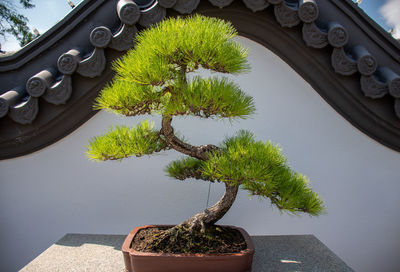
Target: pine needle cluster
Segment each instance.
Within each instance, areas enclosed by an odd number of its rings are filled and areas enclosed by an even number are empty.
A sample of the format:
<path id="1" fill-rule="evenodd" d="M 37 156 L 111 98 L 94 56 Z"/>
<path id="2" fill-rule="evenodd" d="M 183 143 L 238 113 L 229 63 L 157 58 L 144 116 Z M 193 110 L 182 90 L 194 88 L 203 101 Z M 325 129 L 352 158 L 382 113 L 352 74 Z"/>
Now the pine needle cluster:
<path id="1" fill-rule="evenodd" d="M 204 79 L 196 76 L 190 83 L 180 88 L 179 95 L 172 96 L 165 105 L 164 114 L 169 115 L 192 115 L 205 118 L 216 116 L 222 118 L 232 118 L 236 117 L 245 118 L 250 115 L 255 111 L 254 103 L 252 98 L 241 91 L 238 85 L 224 78 L 219 78 L 215 77 L 210 79 Z"/>
<path id="2" fill-rule="evenodd" d="M 117 73 L 126 80 L 146 85 L 163 85 L 169 80 L 175 80 L 177 72 L 182 72 L 182 67 L 187 68 L 185 72 L 191 71 L 200 67 L 218 72 L 235 74 L 247 71 L 249 67 L 246 59 L 247 51 L 236 42 L 231 39 L 237 35 L 237 32 L 231 24 L 219 19 L 196 15 L 185 19 L 181 18 L 173 18 L 165 20 L 160 24 L 146 31 L 141 32 L 137 37 L 135 49 L 131 51 L 124 57 L 115 63 L 114 67 Z"/>
<path id="3" fill-rule="evenodd" d="M 318 195 L 314 193 L 309 185 L 309 180 L 303 175 L 292 171 L 287 164 L 287 159 L 281 152 L 279 146 L 266 142 L 256 141 L 252 133 L 245 131 L 240 131 L 237 136 L 227 138 L 223 143 L 220 150 L 210 153 L 208 160 L 202 161 L 192 158 L 186 158 L 174 162 L 167 166 L 166 171 L 172 177 L 182 180 L 188 178 L 192 178 L 223 182 L 234 185 L 239 185 L 253 195 L 269 198 L 272 204 L 281 210 L 293 213 L 305 212 L 311 215 L 318 215 L 324 212 L 322 201 Z"/>
<path id="4" fill-rule="evenodd" d="M 169 148 L 163 138 L 158 131 L 154 129 L 154 124 L 146 120 L 140 123 L 134 128 L 123 126 L 117 126 L 110 128 L 106 134 L 93 138 L 89 143 L 86 154 L 88 158 L 95 161 L 118 160 L 132 156 L 139 157 L 145 155 L 149 155 Z"/>
<path id="5" fill-rule="evenodd" d="M 153 88 L 152 86 L 146 85 L 142 85 L 123 80 L 116 77 L 112 83 L 108 85 L 101 91 L 101 95 L 97 98 L 93 109 L 105 109 L 126 116 L 133 116 L 145 114 L 149 114 L 160 109 L 161 93 Z"/>

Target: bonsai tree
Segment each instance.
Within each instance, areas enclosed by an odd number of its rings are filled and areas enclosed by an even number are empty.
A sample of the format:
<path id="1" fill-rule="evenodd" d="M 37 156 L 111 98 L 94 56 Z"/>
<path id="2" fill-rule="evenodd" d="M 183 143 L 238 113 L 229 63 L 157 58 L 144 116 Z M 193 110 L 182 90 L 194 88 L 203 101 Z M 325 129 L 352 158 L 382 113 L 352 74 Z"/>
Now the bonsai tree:
<path id="1" fill-rule="evenodd" d="M 197 146 L 191 145 L 176 135 L 172 123 L 174 116 L 192 116 L 219 120 L 223 118 L 233 119 L 238 118 L 245 119 L 255 111 L 253 98 L 245 94 L 239 86 L 225 77 L 202 78 L 197 76 L 189 80 L 187 74 L 202 68 L 221 73 L 237 74 L 249 71 L 249 65 L 246 59 L 247 51 L 239 44 L 231 39 L 238 34 L 231 24 L 222 20 L 195 15 L 186 19 L 176 18 L 165 20 L 153 28 L 143 31 L 137 36 L 135 48 L 113 64 L 116 74 L 111 84 L 104 88 L 96 100 L 95 109 L 103 109 L 126 116 L 134 116 L 146 114 L 158 114 L 162 116 L 161 129 L 155 129 L 153 123 L 145 121 L 134 127 L 117 126 L 110 129 L 105 135 L 93 138 L 89 143 L 87 154 L 89 158 L 96 161 L 119 160 L 133 156 L 149 155 L 168 149 L 173 149 L 187 156 L 171 163 L 165 168 L 168 175 L 180 180 L 191 178 L 200 179 L 210 182 L 222 182 L 225 186 L 225 193 L 217 203 L 156 237 L 156 243 L 163 241 L 175 241 L 177 236 L 190 237 L 204 233 L 226 214 L 234 202 L 240 187 L 254 195 L 266 198 L 279 209 L 295 214 L 303 212 L 315 216 L 324 211 L 321 199 L 308 185 L 308 180 L 304 175 L 294 172 L 288 167 L 286 158 L 282 155 L 279 147 L 268 142 L 257 141 L 250 131 L 241 131 L 235 136 L 225 139 L 219 147 L 211 144 Z"/>

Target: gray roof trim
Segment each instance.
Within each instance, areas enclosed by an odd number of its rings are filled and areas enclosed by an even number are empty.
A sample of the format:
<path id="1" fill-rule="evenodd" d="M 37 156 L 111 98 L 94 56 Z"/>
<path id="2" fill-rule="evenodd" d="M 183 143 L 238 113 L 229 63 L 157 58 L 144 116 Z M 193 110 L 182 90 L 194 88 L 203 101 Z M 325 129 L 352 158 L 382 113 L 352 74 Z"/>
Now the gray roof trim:
<path id="1" fill-rule="evenodd" d="M 1 159 L 19 156 L 33 152 L 62 138 L 87 120 L 95 113 L 91 109 L 94 98 L 98 92 L 112 77 L 109 63 L 134 45 L 132 40 L 137 31 L 159 21 L 168 16 L 197 12 L 230 20 L 238 29 L 240 34 L 257 41 L 273 51 L 290 65 L 319 92 L 322 97 L 355 126 L 379 142 L 400 152 L 400 45 L 349 0 L 262 0 L 252 1 L 212 0 L 206 1 L 192 0 L 158 0 L 156 7 L 142 12 L 132 0 L 108 1 L 85 1 L 47 33 L 14 55 L 0 59 L 0 78 L 4 89 L 0 91 L 0 137 Z"/>
<path id="2" fill-rule="evenodd" d="M 386 31 L 381 27 L 372 19 L 357 5 L 351 0 L 333 0 L 332 2 L 340 9 L 352 19 L 366 34 L 378 44 L 388 53 L 393 57 L 393 59 L 400 63 L 400 43 L 395 39 Z"/>
<path id="3" fill-rule="evenodd" d="M 48 49 L 55 43 L 61 39 L 77 26 L 107 0 L 97 0 L 95 1 L 83 1 L 78 5 L 61 20 L 50 29 L 12 55 L 0 58 L 0 72 L 13 70 L 19 68 L 34 58 Z"/>

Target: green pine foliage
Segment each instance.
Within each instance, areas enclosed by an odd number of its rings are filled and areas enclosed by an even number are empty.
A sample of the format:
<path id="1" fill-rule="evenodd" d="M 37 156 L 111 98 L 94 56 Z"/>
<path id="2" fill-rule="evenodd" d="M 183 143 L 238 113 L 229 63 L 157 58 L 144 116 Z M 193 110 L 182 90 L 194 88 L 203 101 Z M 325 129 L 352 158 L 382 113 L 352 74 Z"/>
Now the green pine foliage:
<path id="1" fill-rule="evenodd" d="M 207 118 L 213 116 L 231 118 L 245 118 L 254 112 L 254 106 L 252 98 L 244 94 L 237 85 L 225 78 L 202 79 L 197 77 L 190 81 L 186 77 L 187 73 L 192 72 L 200 68 L 204 68 L 219 72 L 236 74 L 247 71 L 249 67 L 246 58 L 248 52 L 232 39 L 237 33 L 230 23 L 220 20 L 197 15 L 185 19 L 179 18 L 169 19 L 153 28 L 143 31 L 138 35 L 135 48 L 127 53 L 128 54 L 113 64 L 118 75 L 116 79 L 104 89 L 96 100 L 95 109 L 105 109 L 122 115 L 131 116 L 155 113 L 167 115 L 192 115 Z"/>
<path id="2" fill-rule="evenodd" d="M 216 116 L 222 118 L 245 118 L 253 113 L 255 110 L 253 99 L 240 90 L 240 87 L 228 79 L 215 77 L 208 79 L 203 79 L 197 76 L 193 80 L 186 84 L 173 86 L 163 90 L 147 85 L 141 85 L 116 78 L 111 85 L 106 86 L 101 92 L 100 96 L 96 100 L 94 109 L 104 109 L 127 116 L 133 116 L 145 114 L 157 113 L 174 116 L 181 115 L 191 115 L 206 118 Z M 177 89 L 180 94 L 175 94 Z"/>
<path id="3" fill-rule="evenodd" d="M 210 181 L 214 182 L 215 180 L 205 174 L 203 168 L 203 161 L 190 157 L 185 157 L 179 160 L 171 162 L 165 169 L 165 170 L 169 176 L 175 178 L 179 180 L 184 180 L 188 178 L 192 178 Z"/>
<path id="4" fill-rule="evenodd" d="M 86 154 L 88 158 L 95 161 L 118 160 L 132 156 L 136 156 L 139 157 L 145 155 L 149 155 L 167 149 L 168 147 L 166 143 L 160 135 L 158 131 L 154 129 L 154 124 L 148 121 L 144 121 L 133 128 L 122 126 L 117 126 L 110 128 L 108 132 L 102 136 L 94 137 L 89 143 Z"/>
<path id="5" fill-rule="evenodd" d="M 268 142 L 256 141 L 251 133 L 247 131 L 241 131 L 237 136 L 228 138 L 222 143 L 221 150 L 211 153 L 207 161 L 202 161 L 192 158 L 188 158 L 171 163 L 166 169 L 170 176 L 182 180 L 186 178 L 200 178 L 213 181 L 215 180 L 234 185 L 239 185 L 253 195 L 269 198 L 272 204 L 280 209 L 293 213 L 305 212 L 311 215 L 318 215 L 324 212 L 322 201 L 318 195 L 314 193 L 309 185 L 309 180 L 303 175 L 292 171 L 287 164 L 287 159 L 281 152 L 279 147 Z"/>
<path id="6" fill-rule="evenodd" d="M 135 49 L 131 51 L 124 57 L 115 63 L 114 67 L 118 74 L 126 80 L 145 85 L 163 85 L 169 81 L 176 79 L 176 75 L 182 72 L 182 67 L 187 67 L 186 72 L 201 67 L 219 72 L 237 74 L 247 71 L 249 68 L 246 58 L 248 52 L 236 42 L 231 39 L 238 34 L 231 24 L 215 18 L 209 18 L 197 15 L 186 19 L 180 18 L 173 18 L 165 20 L 160 24 L 155 27 L 140 33 L 137 37 Z"/>
<path id="7" fill-rule="evenodd" d="M 125 81 L 118 78 L 114 79 L 113 83 L 108 85 L 101 91 L 100 96 L 96 98 L 94 109 L 104 109 L 127 116 L 133 116 L 145 114 L 149 114 L 160 109 L 161 97 L 161 93 L 154 88 L 148 85 L 141 85 L 126 81 Z"/>
<path id="8" fill-rule="evenodd" d="M 240 90 L 239 86 L 225 78 L 217 78 L 203 79 L 199 77 L 195 77 L 189 84 L 185 84 L 180 90 L 179 95 L 172 96 L 165 105 L 163 113 L 167 115 L 192 115 L 200 117 L 208 118 L 213 116 L 217 116 L 221 118 L 232 118 L 237 117 L 244 118 L 252 114 L 255 110 L 253 99 Z"/>

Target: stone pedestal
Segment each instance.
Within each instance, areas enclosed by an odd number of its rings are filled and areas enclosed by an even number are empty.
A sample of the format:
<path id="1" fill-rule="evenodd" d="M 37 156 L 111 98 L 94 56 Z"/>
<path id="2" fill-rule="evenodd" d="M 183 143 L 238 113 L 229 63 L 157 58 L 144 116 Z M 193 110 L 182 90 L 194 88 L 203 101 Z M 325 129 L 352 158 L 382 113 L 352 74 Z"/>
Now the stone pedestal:
<path id="1" fill-rule="evenodd" d="M 21 270 L 24 272 L 54 272 L 58 271 L 91 272 L 124 272 L 124 267 L 121 247 L 126 235 L 103 235 L 81 234 L 67 234 Z M 321 242 L 314 235 L 286 235 L 284 236 L 252 236 L 256 251 L 253 262 L 253 272 L 283 272 L 296 271 L 319 272 L 349 272 L 353 270 L 349 267 Z"/>

